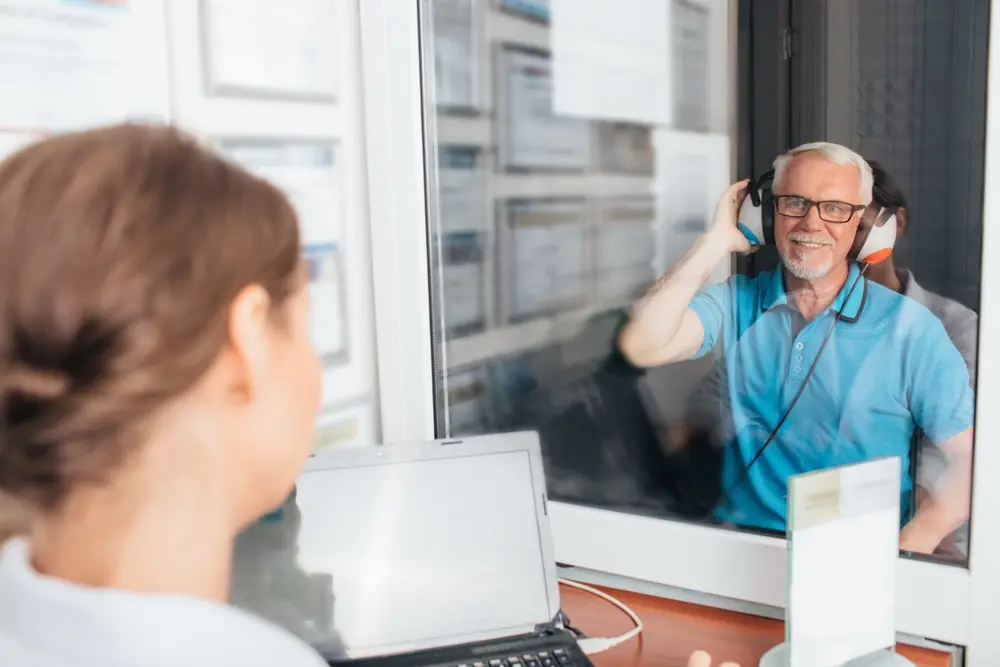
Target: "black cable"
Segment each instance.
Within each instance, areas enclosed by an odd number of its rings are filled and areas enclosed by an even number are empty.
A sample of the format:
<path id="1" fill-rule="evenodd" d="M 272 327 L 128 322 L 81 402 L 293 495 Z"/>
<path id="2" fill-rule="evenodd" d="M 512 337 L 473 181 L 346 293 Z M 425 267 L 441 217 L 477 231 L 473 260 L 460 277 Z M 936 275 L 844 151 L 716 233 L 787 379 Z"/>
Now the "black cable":
<path id="1" fill-rule="evenodd" d="M 578 639 L 587 638 L 587 635 L 573 625 L 569 617 L 562 608 L 560 609 L 557 615 L 557 622 L 561 622 L 564 628 Z"/>
<path id="2" fill-rule="evenodd" d="M 836 312 L 834 321 L 822 342 L 820 347 L 801 384 L 789 405 L 770 434 L 744 469 L 739 479 L 723 495 L 728 505 L 732 493 L 749 475 L 750 469 L 759 459 L 765 450 L 774 439 L 802 395 L 813 373 L 817 366 L 823 352 L 842 316 L 843 311 L 846 307 L 856 287 L 861 281 L 870 265 L 869 263 L 863 263 L 859 273 L 846 296 L 840 310 Z"/>

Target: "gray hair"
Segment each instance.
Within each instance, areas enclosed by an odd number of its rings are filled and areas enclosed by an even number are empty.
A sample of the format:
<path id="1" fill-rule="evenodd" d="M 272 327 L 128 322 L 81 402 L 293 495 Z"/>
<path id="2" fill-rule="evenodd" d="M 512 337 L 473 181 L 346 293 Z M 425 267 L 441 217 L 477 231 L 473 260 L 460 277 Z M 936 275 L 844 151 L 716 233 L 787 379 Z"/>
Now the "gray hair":
<path id="1" fill-rule="evenodd" d="M 872 169 L 866 160 L 859 154 L 851 149 L 839 144 L 827 142 L 814 142 L 801 145 L 777 157 L 773 164 L 774 171 L 773 188 L 777 189 L 794 157 L 807 154 L 813 154 L 835 164 L 842 165 L 854 165 L 859 171 L 861 204 L 867 205 L 872 201 L 873 177 Z"/>

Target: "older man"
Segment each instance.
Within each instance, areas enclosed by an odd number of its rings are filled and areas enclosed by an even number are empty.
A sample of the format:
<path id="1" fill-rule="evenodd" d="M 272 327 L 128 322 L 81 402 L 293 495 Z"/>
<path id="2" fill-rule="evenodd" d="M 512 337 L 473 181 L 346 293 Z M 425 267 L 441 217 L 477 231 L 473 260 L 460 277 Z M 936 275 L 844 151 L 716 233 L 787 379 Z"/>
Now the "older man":
<path id="1" fill-rule="evenodd" d="M 954 462 L 935 496 L 925 502 L 901 533 L 901 548 L 928 553 L 968 517 L 972 438 L 972 393 L 965 364 L 938 319 L 923 306 L 860 276 L 860 268 L 848 259 L 862 212 L 872 198 L 872 171 L 865 159 L 841 145 L 820 143 L 801 146 L 775 160 L 775 238 L 783 269 L 751 278 L 740 276 L 702 290 L 711 270 L 730 253 L 751 250 L 735 221 L 745 182 L 733 185 L 720 202 L 713 226 L 637 305 L 619 340 L 621 351 L 636 365 L 648 367 L 701 356 L 718 346 L 724 359 L 735 434 L 723 457 L 722 486 L 725 498 L 714 513 L 719 520 L 781 531 L 785 526 L 789 475 L 891 455 L 902 459 L 904 504 L 912 484 L 908 474 L 910 441 L 916 425 Z"/>

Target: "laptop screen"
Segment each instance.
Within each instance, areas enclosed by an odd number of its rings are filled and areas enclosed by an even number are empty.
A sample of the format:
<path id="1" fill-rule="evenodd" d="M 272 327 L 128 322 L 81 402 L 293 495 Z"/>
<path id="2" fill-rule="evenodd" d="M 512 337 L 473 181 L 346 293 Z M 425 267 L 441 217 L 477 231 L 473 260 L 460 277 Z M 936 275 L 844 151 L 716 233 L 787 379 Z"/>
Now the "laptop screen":
<path id="1" fill-rule="evenodd" d="M 528 451 L 465 455 L 449 457 L 309 471 L 301 475 L 295 493 L 279 511 L 259 521 L 239 537 L 234 562 L 232 603 L 288 628 L 330 657 L 379 655 L 453 643 L 462 635 L 504 636 L 504 631 L 548 620 L 549 604 L 535 500 L 530 463 Z"/>

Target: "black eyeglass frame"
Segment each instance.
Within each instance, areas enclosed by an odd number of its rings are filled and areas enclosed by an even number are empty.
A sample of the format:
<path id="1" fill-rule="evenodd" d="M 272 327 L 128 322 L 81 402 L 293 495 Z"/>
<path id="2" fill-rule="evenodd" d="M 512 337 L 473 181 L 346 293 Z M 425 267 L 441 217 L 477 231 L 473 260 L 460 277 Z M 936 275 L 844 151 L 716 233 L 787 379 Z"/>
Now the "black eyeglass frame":
<path id="1" fill-rule="evenodd" d="M 854 214 L 865 209 L 866 205 L 859 205 L 837 200 L 829 200 L 815 201 L 803 196 L 785 194 L 787 195 L 774 195 L 773 200 L 774 209 L 776 214 L 798 219 L 805 218 L 815 206 L 821 220 L 835 224 L 844 224 L 850 221 Z M 831 219 L 824 217 L 823 204 L 837 204 L 845 207 L 850 210 L 849 214 L 843 219 Z M 808 205 L 801 215 L 785 213 L 780 210 L 780 201 L 791 199 L 800 201 Z"/>

